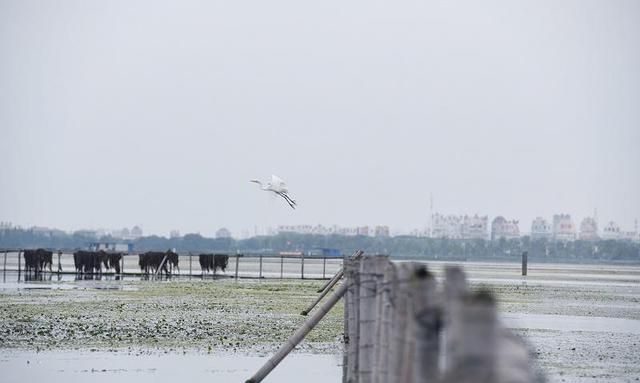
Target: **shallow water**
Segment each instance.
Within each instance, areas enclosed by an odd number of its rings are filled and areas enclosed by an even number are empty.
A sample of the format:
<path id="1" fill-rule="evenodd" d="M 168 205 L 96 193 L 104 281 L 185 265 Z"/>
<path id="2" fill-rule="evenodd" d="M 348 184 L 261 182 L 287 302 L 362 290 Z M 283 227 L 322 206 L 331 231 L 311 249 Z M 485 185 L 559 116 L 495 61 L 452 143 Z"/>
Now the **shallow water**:
<path id="1" fill-rule="evenodd" d="M 612 333 L 633 334 L 640 335 L 640 320 L 622 318 L 600 317 L 593 317 L 566 315 L 553 315 L 522 313 L 507 313 L 500 316 L 506 327 L 516 329 L 543 330 L 551 330 L 567 332 L 572 331 L 580 332 L 582 331 Z"/>
<path id="2" fill-rule="evenodd" d="M 63 381 L 67 383 L 79 382 L 110 383 L 117 381 L 143 383 L 175 382 L 181 380 L 191 383 L 204 382 L 241 382 L 247 379 L 264 364 L 268 357 L 186 354 L 171 352 L 166 354 L 162 353 L 142 354 L 123 352 L 104 352 L 56 351 L 38 352 L 14 351 L 2 350 L 0 354 L 0 368 L 3 382 L 34 381 Z M 304 379 L 305 383 L 339 382 L 342 375 L 342 356 L 330 355 L 292 354 L 283 361 L 263 382 L 292 382 Z"/>

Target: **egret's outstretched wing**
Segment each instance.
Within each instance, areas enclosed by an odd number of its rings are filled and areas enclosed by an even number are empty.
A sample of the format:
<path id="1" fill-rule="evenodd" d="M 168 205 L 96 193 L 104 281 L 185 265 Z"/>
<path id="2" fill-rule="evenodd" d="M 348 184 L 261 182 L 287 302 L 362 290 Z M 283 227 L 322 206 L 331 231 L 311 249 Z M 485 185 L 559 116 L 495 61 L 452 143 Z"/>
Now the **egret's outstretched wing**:
<path id="1" fill-rule="evenodd" d="M 270 186 L 274 191 L 281 192 L 287 192 L 287 186 L 285 182 L 282 179 L 275 175 L 272 175 L 271 178 Z"/>

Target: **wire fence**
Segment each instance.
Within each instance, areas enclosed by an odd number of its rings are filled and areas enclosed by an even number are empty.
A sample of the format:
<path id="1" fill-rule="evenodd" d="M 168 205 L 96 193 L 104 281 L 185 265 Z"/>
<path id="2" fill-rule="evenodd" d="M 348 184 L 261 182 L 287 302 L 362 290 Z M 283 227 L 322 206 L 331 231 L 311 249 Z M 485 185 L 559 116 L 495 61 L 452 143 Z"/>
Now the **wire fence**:
<path id="1" fill-rule="evenodd" d="M 218 269 L 214 272 L 203 270 L 200 265 L 199 253 L 178 252 L 178 267 L 168 266 L 169 277 L 237 278 L 302 279 L 330 279 L 342 266 L 343 259 L 339 257 L 271 254 L 227 254 L 228 260 L 225 270 Z M 120 272 L 102 267 L 100 272 L 80 273 L 86 277 L 107 275 L 124 276 L 140 276 L 153 275 L 153 273 L 146 273 L 139 267 L 139 254 L 123 254 L 120 263 Z M 44 269 L 39 273 L 44 275 L 59 274 L 78 274 L 76 271 L 73 252 L 62 250 L 53 252 L 51 266 Z M 14 272 L 25 275 L 25 261 L 23 249 L 0 249 L 0 258 L 3 273 Z"/>

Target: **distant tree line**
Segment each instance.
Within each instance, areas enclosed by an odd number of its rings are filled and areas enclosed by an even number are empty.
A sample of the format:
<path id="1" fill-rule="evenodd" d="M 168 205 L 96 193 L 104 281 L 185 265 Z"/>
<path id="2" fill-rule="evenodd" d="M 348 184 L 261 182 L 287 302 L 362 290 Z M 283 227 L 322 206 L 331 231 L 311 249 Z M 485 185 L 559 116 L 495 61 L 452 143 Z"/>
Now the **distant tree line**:
<path id="1" fill-rule="evenodd" d="M 426 238 L 410 236 L 380 237 L 283 233 L 272 236 L 258 236 L 241 240 L 230 238 L 210 238 L 195 234 L 188 234 L 178 238 L 169 238 L 158 236 L 148 236 L 139 238 L 133 241 L 135 251 L 146 251 L 175 249 L 181 252 L 215 251 L 235 253 L 295 251 L 308 251 L 320 248 L 334 248 L 348 254 L 360 248 L 368 253 L 378 253 L 389 254 L 393 257 L 447 260 L 519 260 L 523 251 L 527 251 L 531 260 L 554 262 L 607 261 L 640 262 L 640 244 L 629 241 L 610 240 L 588 241 L 579 240 L 567 242 L 539 239 L 533 240 L 527 236 L 510 240 L 468 240 L 437 238 Z M 98 239 L 81 233 L 69 234 L 58 231 L 46 232 L 12 228 L 0 230 L 0 248 L 22 248 L 77 249 L 86 248 L 90 242 L 121 242 L 121 240 L 107 236 Z"/>

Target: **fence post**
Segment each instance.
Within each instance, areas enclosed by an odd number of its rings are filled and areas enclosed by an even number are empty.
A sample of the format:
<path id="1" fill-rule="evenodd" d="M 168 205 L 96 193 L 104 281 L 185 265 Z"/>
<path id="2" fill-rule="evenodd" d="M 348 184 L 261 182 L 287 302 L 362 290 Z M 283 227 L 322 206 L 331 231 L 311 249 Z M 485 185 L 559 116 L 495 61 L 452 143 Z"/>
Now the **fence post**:
<path id="1" fill-rule="evenodd" d="M 376 364 L 375 356 L 376 354 L 376 325 L 377 307 L 378 279 L 380 275 L 381 267 L 386 262 L 386 258 L 378 256 L 373 257 L 364 257 L 360 265 L 359 312 L 358 377 L 358 383 L 365 383 L 374 382 L 376 378 L 375 374 Z"/>
<path id="2" fill-rule="evenodd" d="M 525 250 L 522 254 L 522 276 L 527 276 L 528 260 L 528 252 L 526 251 Z"/>
<path id="3" fill-rule="evenodd" d="M 345 309 L 348 322 L 345 327 L 346 332 L 347 354 L 347 374 L 346 383 L 358 383 L 358 363 L 359 341 L 359 274 L 358 272 L 362 258 L 356 258 L 354 259 L 347 259 L 345 263 L 344 274 L 346 276 L 345 283 L 347 290 L 345 302 Z"/>
<path id="4" fill-rule="evenodd" d="M 445 331 L 444 332 L 444 352 L 444 370 L 449 369 L 454 363 L 453 357 L 462 345 L 459 343 L 461 339 L 452 333 L 458 323 L 454 324 L 455 318 L 459 318 L 462 307 L 462 301 L 468 292 L 467 282 L 464 273 L 460 267 L 447 267 L 445 270 L 445 281 L 444 292 L 446 304 L 444 308 Z"/>
<path id="5" fill-rule="evenodd" d="M 281 254 L 280 258 L 281 262 L 280 263 L 280 279 L 283 279 L 283 262 L 284 258 Z"/>
<path id="6" fill-rule="evenodd" d="M 262 277 L 262 274 L 263 260 L 262 254 L 260 254 L 259 257 L 259 279 L 263 278 Z"/>
<path id="7" fill-rule="evenodd" d="M 326 269 L 326 257 L 323 257 L 323 271 L 322 278 L 325 279 Z"/>
<path id="8" fill-rule="evenodd" d="M 191 278 L 192 274 L 192 254 L 193 253 L 189 252 L 189 279 Z"/>
<path id="9" fill-rule="evenodd" d="M 7 252 L 5 249 L 4 255 L 3 270 L 3 272 L 6 272 L 6 264 L 7 256 Z"/>
<path id="10" fill-rule="evenodd" d="M 236 254 L 235 271 L 235 278 L 237 281 L 238 277 L 238 273 L 239 259 L 239 254 Z"/>
<path id="11" fill-rule="evenodd" d="M 340 271 L 344 273 L 343 283 L 347 286 L 347 290 L 343 297 L 343 341 L 344 345 L 343 354 L 342 382 L 343 383 L 348 383 L 348 366 L 349 360 L 348 356 L 349 340 L 349 321 L 350 323 L 349 314 L 349 307 L 350 307 L 348 290 L 349 286 L 350 280 L 345 272 L 347 269 L 347 263 L 350 259 L 343 255 L 342 267 Z M 328 286 L 326 285 L 320 290 L 322 291 Z"/>
<path id="12" fill-rule="evenodd" d="M 392 275 L 390 298 L 394 302 L 391 309 L 392 325 L 390 330 L 389 363 L 389 369 L 388 374 L 390 382 L 399 382 L 403 381 L 407 361 L 406 350 L 407 336 L 409 323 L 407 311 L 409 306 L 409 287 L 412 270 L 409 264 L 404 263 L 396 265 L 394 264 L 391 271 Z"/>
<path id="13" fill-rule="evenodd" d="M 123 253 L 121 257 L 121 261 L 120 274 L 123 275 L 124 275 L 125 271 L 124 269 L 124 265 L 125 253 Z"/>
<path id="14" fill-rule="evenodd" d="M 21 256 L 22 250 L 19 250 L 18 253 L 18 282 L 20 281 L 21 271 Z"/>
<path id="15" fill-rule="evenodd" d="M 304 260 L 305 260 L 304 256 L 304 252 L 302 252 L 301 257 L 301 279 L 304 279 Z"/>
<path id="16" fill-rule="evenodd" d="M 413 367 L 414 381 L 428 383 L 435 382 L 439 382 L 439 367 L 440 331 L 442 324 L 441 311 L 437 297 L 437 283 L 434 275 L 429 272 L 425 265 L 414 265 L 415 282 L 412 287 L 413 320 L 415 321 L 414 332 L 413 336 L 415 340 L 415 350 L 414 357 L 412 361 Z"/>
<path id="17" fill-rule="evenodd" d="M 379 318 L 376 332 L 377 340 L 379 347 L 375 357 L 377 382 L 386 383 L 391 381 L 389 378 L 389 365 L 390 355 L 389 350 L 391 338 L 391 330 L 393 322 L 392 313 L 392 302 L 391 295 L 392 283 L 394 282 L 395 270 L 392 263 L 387 262 L 382 270 L 383 274 L 382 278 L 379 280 L 380 284 L 378 295 L 378 312 Z"/>
<path id="18" fill-rule="evenodd" d="M 60 274 L 62 270 L 61 263 L 61 256 L 62 252 L 60 249 L 58 252 L 58 274 Z"/>

